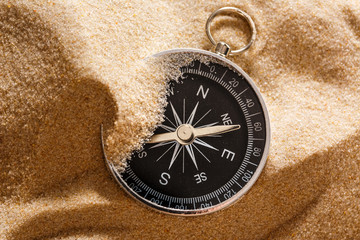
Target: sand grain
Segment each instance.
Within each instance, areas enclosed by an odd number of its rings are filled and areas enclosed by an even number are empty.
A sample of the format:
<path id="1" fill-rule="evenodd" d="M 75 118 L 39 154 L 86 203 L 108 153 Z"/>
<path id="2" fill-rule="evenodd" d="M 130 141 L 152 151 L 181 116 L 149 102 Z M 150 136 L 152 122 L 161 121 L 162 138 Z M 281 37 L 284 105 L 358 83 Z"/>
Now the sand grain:
<path id="1" fill-rule="evenodd" d="M 0 239 L 187 239 L 360 239 L 360 233 L 360 142 L 360 5 L 358 1 L 240 1 L 176 1 L 158 0 L 150 2 L 141 0 L 123 1 L 51 1 L 39 0 L 33 1 L 16 0 L 0 2 Z M 155 53 L 173 48 L 188 47 L 210 50 L 211 46 L 204 31 L 205 22 L 210 13 L 222 6 L 237 6 L 253 17 L 258 31 L 257 40 L 248 52 L 231 59 L 252 77 L 265 97 L 270 115 L 272 128 L 272 145 L 267 164 L 260 178 L 248 194 L 231 207 L 210 215 L 194 218 L 184 218 L 165 215 L 144 208 L 122 191 L 108 173 L 103 161 L 100 143 L 99 127 L 102 122 L 108 131 L 107 148 L 115 162 L 129 156 L 131 150 L 140 146 L 161 118 L 166 81 L 156 77 L 159 72 L 147 67 L 143 59 Z M 216 20 L 212 27 L 215 37 L 225 39 L 235 47 L 247 39 L 248 30 L 243 21 L 223 17 Z"/>

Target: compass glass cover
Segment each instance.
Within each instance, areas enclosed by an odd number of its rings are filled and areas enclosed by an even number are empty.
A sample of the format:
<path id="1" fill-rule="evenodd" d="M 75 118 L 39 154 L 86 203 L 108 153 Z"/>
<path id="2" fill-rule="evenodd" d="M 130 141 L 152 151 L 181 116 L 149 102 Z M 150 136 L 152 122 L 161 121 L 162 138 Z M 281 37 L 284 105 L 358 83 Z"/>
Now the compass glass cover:
<path id="1" fill-rule="evenodd" d="M 165 112 L 165 120 L 157 129 L 153 135 L 171 132 L 179 133 L 180 126 L 190 126 L 194 129 L 211 129 L 215 126 L 239 125 L 239 129 L 223 133 L 214 133 L 194 138 L 191 142 L 184 144 L 172 139 L 160 142 L 146 144 L 141 152 L 136 152 L 123 173 L 114 174 L 123 187 L 137 199 L 159 210 L 176 214 L 197 214 L 208 213 L 225 207 L 243 195 L 252 185 L 260 173 L 265 163 L 269 145 L 269 124 L 266 109 L 259 93 L 252 81 L 243 71 L 227 60 L 220 65 L 222 57 L 216 57 L 216 61 L 204 63 L 198 60 L 194 60 L 188 65 L 181 68 L 181 75 L 177 81 L 171 81 L 169 89 L 168 102 Z"/>

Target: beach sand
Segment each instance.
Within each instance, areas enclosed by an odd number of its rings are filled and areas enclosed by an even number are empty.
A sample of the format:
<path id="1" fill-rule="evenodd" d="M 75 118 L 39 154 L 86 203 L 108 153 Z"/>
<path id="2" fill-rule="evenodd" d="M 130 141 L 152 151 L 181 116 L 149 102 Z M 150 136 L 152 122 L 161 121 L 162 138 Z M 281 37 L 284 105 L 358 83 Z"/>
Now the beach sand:
<path id="1" fill-rule="evenodd" d="M 177 1 L 165 0 L 99 1 L 48 1 L 2 0 L 0 7 L 0 239 L 360 239 L 360 4 L 358 0 L 346 1 L 219 1 Z M 212 47 L 204 31 L 205 22 L 212 12 L 223 6 L 235 6 L 245 11 L 254 19 L 258 33 L 256 43 L 246 52 L 231 59 L 248 73 L 257 85 L 264 97 L 270 114 L 272 133 L 270 153 L 263 173 L 249 192 L 231 207 L 212 214 L 198 217 L 179 217 L 161 214 L 143 206 L 125 193 L 112 178 L 105 166 L 100 143 L 100 123 L 107 129 L 107 148 L 113 161 L 119 164 L 135 149 L 139 148 L 162 118 L 167 81 L 162 75 L 144 65 L 143 59 L 158 52 L 174 48 L 196 48 L 208 50 Z M 237 48 L 246 42 L 249 32 L 244 21 L 228 17 L 218 17 L 212 27 L 216 39 L 220 39 Z"/>

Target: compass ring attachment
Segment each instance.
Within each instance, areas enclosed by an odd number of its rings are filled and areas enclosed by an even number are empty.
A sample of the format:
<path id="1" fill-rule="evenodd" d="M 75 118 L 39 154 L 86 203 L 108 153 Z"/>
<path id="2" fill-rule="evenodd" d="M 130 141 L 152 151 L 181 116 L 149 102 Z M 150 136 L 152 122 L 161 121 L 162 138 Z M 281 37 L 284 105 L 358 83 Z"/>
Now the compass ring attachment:
<path id="1" fill-rule="evenodd" d="M 252 45 L 256 38 L 256 31 L 255 24 L 251 17 L 248 14 L 241 10 L 237 8 L 233 7 L 224 7 L 217 10 L 210 15 L 206 23 L 205 29 L 208 37 L 211 42 L 215 47 L 215 52 L 220 55 L 226 57 L 229 55 L 231 56 L 240 54 L 241 52 L 245 51 L 250 48 L 251 44 Z M 230 46 L 226 43 L 221 41 L 217 42 L 213 37 L 211 33 L 210 27 L 211 23 L 215 17 L 219 15 L 225 13 L 235 13 L 244 19 L 248 24 L 250 28 L 250 32 L 251 36 L 249 42 L 244 46 L 238 49 L 234 50 L 232 50 Z"/>

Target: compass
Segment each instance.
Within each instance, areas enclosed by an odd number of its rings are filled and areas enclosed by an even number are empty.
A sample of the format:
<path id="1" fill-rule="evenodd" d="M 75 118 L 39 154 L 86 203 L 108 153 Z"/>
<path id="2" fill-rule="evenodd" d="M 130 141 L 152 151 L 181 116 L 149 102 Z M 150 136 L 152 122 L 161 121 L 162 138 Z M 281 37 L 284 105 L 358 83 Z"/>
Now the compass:
<path id="1" fill-rule="evenodd" d="M 265 104 L 258 89 L 248 75 L 237 65 L 225 58 L 229 54 L 234 53 L 226 43 L 216 43 L 215 53 L 196 49 L 176 49 L 158 53 L 153 57 L 174 56 L 193 56 L 192 61 L 179 69 L 181 73 L 180 77 L 170 82 L 164 121 L 159 125 L 150 139 L 144 146 L 143 150 L 134 154 L 123 172 L 118 171 L 110 161 L 106 160 L 108 167 L 119 184 L 131 195 L 146 205 L 166 213 L 188 215 L 196 215 L 210 213 L 228 206 L 237 200 L 247 192 L 259 176 L 265 164 L 270 144 L 270 130 L 269 119 Z M 244 12 L 235 8 L 223 8 L 213 13 L 208 22 L 217 14 L 226 11 Z M 245 14 L 246 19 L 253 24 L 249 16 Z"/>

